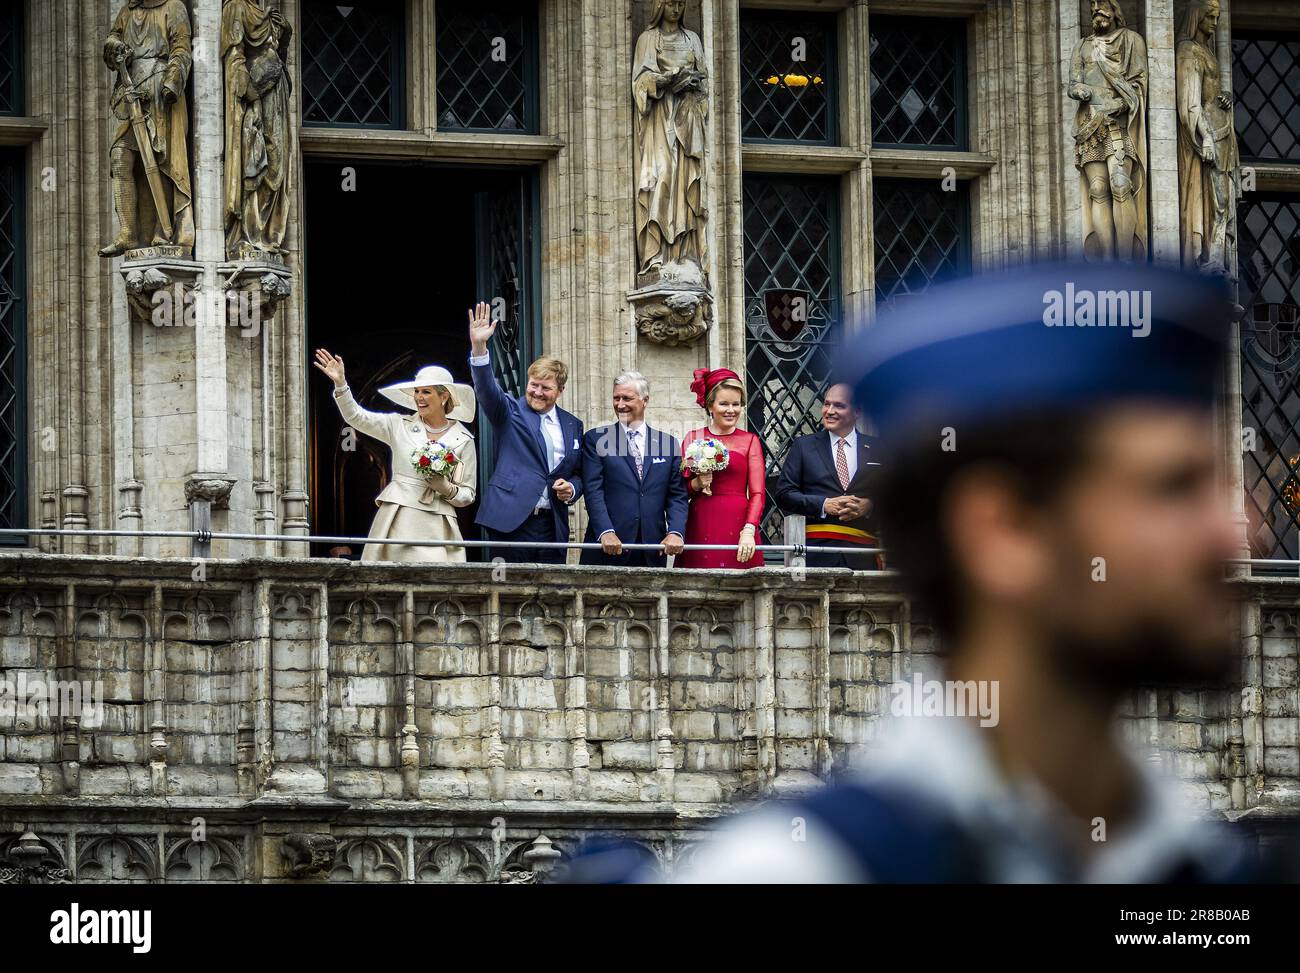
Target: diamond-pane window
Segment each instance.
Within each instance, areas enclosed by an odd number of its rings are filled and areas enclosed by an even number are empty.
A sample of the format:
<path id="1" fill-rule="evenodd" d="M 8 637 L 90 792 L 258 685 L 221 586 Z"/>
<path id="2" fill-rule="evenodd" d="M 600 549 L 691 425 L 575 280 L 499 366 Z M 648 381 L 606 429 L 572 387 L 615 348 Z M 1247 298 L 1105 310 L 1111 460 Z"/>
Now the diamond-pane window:
<path id="1" fill-rule="evenodd" d="M 537 27 L 536 4 L 495 0 L 437 0 L 437 126 L 439 130 L 486 130 L 522 133 L 537 132 Z"/>
<path id="2" fill-rule="evenodd" d="M 936 282 L 969 273 L 969 211 L 965 184 L 958 184 L 957 191 L 944 191 L 937 182 L 929 180 L 875 179 L 873 183 L 873 218 L 875 257 L 875 286 L 877 307 L 882 308 L 897 298 L 922 292 Z"/>
<path id="3" fill-rule="evenodd" d="M 1272 33 L 1268 35 L 1233 35 L 1233 75 L 1235 124 L 1242 158 L 1265 160 L 1300 161 L 1300 34 Z"/>
<path id="4" fill-rule="evenodd" d="M 1240 288 L 1239 300 L 1245 310 L 1240 323 L 1241 347 L 1242 427 L 1254 430 L 1253 449 L 1243 449 L 1245 504 L 1252 557 L 1296 559 L 1300 556 L 1300 292 L 1300 195 L 1250 195 L 1241 201 L 1238 213 Z"/>
<path id="5" fill-rule="evenodd" d="M 399 128 L 403 127 L 404 83 L 404 8 L 401 0 L 354 0 L 346 5 L 319 0 L 305 0 L 302 7 L 303 97 L 303 124 L 338 127 Z"/>
<path id="6" fill-rule="evenodd" d="M 943 149 L 965 149 L 967 142 L 965 53 L 966 39 L 965 22 L 960 20 L 875 16 L 870 19 L 870 45 L 869 50 L 872 138 L 874 146 L 901 146 Z"/>
<path id="7" fill-rule="evenodd" d="M 16 149 L 0 150 L 0 528 L 26 527 L 26 473 L 25 450 L 26 439 L 25 338 L 25 284 L 22 180 L 24 154 Z M 0 538 L 0 543 L 24 544 L 23 538 Z"/>
<path id="8" fill-rule="evenodd" d="M 766 460 L 769 497 L 794 437 L 820 430 L 818 403 L 829 385 L 832 371 L 831 334 L 839 318 L 840 298 L 838 191 L 837 181 L 799 177 L 748 175 L 744 178 L 743 208 L 747 412 L 748 428 L 761 433 Z M 775 505 L 770 503 L 762 524 L 765 539 L 780 539 L 782 517 Z"/>
<path id="9" fill-rule="evenodd" d="M 23 115 L 25 111 L 23 86 L 24 68 L 24 45 L 23 2 L 9 2 L 0 9 L 0 115 Z"/>
<path id="10" fill-rule="evenodd" d="M 791 13 L 762 13 L 742 9 L 740 22 L 742 138 L 746 140 L 832 144 L 836 141 L 836 89 L 834 84 L 835 48 L 835 20 L 831 16 Z"/>

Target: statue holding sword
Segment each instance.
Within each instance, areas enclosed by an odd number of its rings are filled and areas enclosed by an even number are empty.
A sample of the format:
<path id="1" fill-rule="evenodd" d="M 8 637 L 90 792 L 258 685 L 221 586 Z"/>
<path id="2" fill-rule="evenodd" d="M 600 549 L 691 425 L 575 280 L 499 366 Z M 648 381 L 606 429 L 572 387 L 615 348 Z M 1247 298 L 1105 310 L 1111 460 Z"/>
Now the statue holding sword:
<path id="1" fill-rule="evenodd" d="M 193 249 L 194 233 L 188 141 L 188 109 L 185 91 L 192 63 L 191 26 L 184 0 L 126 0 L 104 44 L 104 61 L 117 75 L 109 106 L 118 122 L 110 147 L 110 167 L 119 231 L 115 240 L 99 252 L 109 258 L 146 245 L 180 247 L 188 257 Z"/>

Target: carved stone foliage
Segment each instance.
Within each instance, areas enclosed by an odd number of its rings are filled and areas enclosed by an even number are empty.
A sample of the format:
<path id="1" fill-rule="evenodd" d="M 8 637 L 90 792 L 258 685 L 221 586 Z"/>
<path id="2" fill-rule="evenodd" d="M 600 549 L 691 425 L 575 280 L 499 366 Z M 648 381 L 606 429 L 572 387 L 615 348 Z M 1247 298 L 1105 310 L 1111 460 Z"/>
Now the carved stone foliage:
<path id="1" fill-rule="evenodd" d="M 61 838 L 43 838 L 29 830 L 21 834 L 0 839 L 0 885 L 39 884 L 63 884 L 71 881 L 71 874 L 67 866 L 65 844 Z"/>

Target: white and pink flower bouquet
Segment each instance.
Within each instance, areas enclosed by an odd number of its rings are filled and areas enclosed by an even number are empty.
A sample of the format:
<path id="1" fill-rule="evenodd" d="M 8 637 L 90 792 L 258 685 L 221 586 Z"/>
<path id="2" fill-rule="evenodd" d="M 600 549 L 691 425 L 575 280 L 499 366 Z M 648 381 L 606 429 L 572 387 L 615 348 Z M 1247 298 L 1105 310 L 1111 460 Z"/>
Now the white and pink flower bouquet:
<path id="1" fill-rule="evenodd" d="M 686 447 L 684 453 L 684 463 L 687 469 L 696 474 L 715 473 L 727 468 L 729 461 L 729 452 L 726 446 L 718 440 L 707 438 L 691 441 Z M 703 492 L 711 495 L 711 490 L 706 488 Z"/>

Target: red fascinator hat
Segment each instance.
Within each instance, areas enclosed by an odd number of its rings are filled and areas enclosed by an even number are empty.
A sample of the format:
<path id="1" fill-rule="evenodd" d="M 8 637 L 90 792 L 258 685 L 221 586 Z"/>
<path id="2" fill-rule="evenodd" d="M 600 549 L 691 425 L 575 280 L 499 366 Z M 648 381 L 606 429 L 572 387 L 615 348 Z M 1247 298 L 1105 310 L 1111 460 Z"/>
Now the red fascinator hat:
<path id="1" fill-rule="evenodd" d="M 705 407 L 706 398 L 711 390 L 723 381 L 730 380 L 740 381 L 740 377 L 734 371 L 724 368 L 719 369 L 696 369 L 693 374 L 694 379 L 690 387 L 696 395 L 697 403 L 701 408 Z"/>

